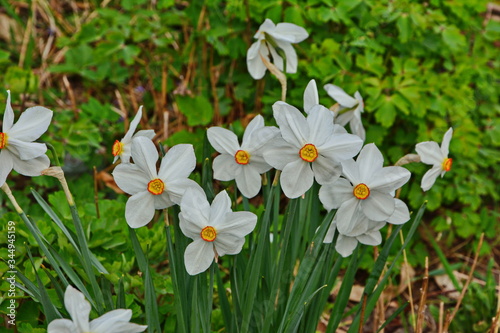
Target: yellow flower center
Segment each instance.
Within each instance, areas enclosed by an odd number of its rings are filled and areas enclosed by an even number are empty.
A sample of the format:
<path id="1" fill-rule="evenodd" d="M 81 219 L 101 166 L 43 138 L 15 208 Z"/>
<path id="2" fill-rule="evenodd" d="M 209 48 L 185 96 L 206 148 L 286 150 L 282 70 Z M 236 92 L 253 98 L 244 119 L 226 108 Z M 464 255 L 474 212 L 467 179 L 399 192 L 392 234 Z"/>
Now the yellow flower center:
<path id="1" fill-rule="evenodd" d="M 147 188 L 150 193 L 154 195 L 159 195 L 163 193 L 164 191 L 165 186 L 163 181 L 162 180 L 157 178 L 152 180 L 148 183 L 148 188 Z"/>
<path id="2" fill-rule="evenodd" d="M 364 200 L 368 198 L 370 194 L 370 191 L 367 185 L 360 183 L 354 187 L 353 194 L 355 197 L 361 200 Z"/>
<path id="3" fill-rule="evenodd" d="M 445 160 L 444 158 L 442 165 L 442 169 L 447 172 L 451 170 L 452 164 L 452 158 L 446 158 Z"/>
<path id="4" fill-rule="evenodd" d="M 8 138 L 7 134 L 5 133 L 0 132 L 0 149 L 5 148 L 7 144 Z"/>
<path id="5" fill-rule="evenodd" d="M 249 163 L 250 161 L 250 154 L 246 151 L 242 150 L 238 150 L 235 154 L 234 156 L 236 163 L 243 165 L 245 165 Z"/>
<path id="6" fill-rule="evenodd" d="M 116 140 L 113 145 L 112 148 L 112 152 L 113 156 L 117 156 L 122 154 L 123 148 L 123 143 L 118 140 Z"/>
<path id="7" fill-rule="evenodd" d="M 200 234 L 202 239 L 208 242 L 213 242 L 216 238 L 217 233 L 216 232 L 215 228 L 212 227 L 212 226 L 208 226 L 204 228 L 203 228 Z"/>
<path id="8" fill-rule="evenodd" d="M 308 162 L 314 162 L 318 156 L 318 152 L 316 148 L 313 144 L 306 144 L 300 149 L 299 154 L 300 158 L 305 161 Z"/>

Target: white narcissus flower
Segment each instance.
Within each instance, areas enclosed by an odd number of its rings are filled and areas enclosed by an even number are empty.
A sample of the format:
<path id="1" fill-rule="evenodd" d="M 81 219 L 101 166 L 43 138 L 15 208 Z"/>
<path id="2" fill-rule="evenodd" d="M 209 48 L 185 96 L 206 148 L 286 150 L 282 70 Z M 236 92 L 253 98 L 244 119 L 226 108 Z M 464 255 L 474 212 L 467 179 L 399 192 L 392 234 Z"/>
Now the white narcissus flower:
<path id="1" fill-rule="evenodd" d="M 261 187 L 261 179 L 260 175 L 270 170 L 271 166 L 266 162 L 262 156 L 262 149 L 268 141 L 279 135 L 279 130 L 275 127 L 268 127 L 264 126 L 264 120 L 262 116 L 258 115 L 249 123 L 245 131 L 241 146 L 239 145 L 237 136 L 232 132 L 226 129 L 219 127 L 210 127 L 207 132 L 208 139 L 213 147 L 221 154 L 215 158 L 213 162 L 214 178 L 223 181 L 227 181 L 235 179 L 238 188 L 245 197 L 251 198 L 257 195 Z"/>
<path id="2" fill-rule="evenodd" d="M 449 150 L 449 146 L 453 132 L 453 128 L 450 127 L 444 136 L 440 147 L 435 141 L 428 141 L 416 144 L 416 150 L 422 162 L 434 166 L 424 174 L 421 184 L 423 191 L 429 190 L 433 185 L 439 175 L 444 176 L 444 174 L 450 170 L 452 166 L 452 158 L 448 158 Z"/>
<path id="3" fill-rule="evenodd" d="M 312 186 L 314 179 L 320 184 L 325 184 L 333 182 L 339 178 L 342 169 L 340 161 L 352 158 L 358 153 L 362 145 L 361 139 L 355 135 L 347 134 L 344 128 L 333 123 L 333 112 L 320 105 L 316 105 L 311 109 L 307 118 L 296 108 L 284 102 L 276 102 L 273 106 L 274 116 L 280 128 L 281 136 L 269 142 L 264 152 L 264 158 L 271 166 L 282 171 L 281 178 L 281 186 L 286 196 L 290 198 L 296 198 L 302 195 Z"/>
<path id="4" fill-rule="evenodd" d="M 40 176 L 42 170 L 47 169 L 50 165 L 50 159 L 45 155 L 47 148 L 45 144 L 32 142 L 39 138 L 47 129 L 50 124 L 52 118 L 53 112 L 46 108 L 39 106 L 31 107 L 21 114 L 17 122 L 14 125 L 14 113 L 11 104 L 10 90 L 7 90 L 8 96 L 3 121 L 2 129 L 0 132 L 0 185 L 4 184 L 8 175 L 13 169 L 20 174 L 27 176 Z"/>
<path id="5" fill-rule="evenodd" d="M 319 195 L 320 200 L 327 210 L 336 209 L 337 229 L 341 234 L 350 235 L 357 226 L 356 222 L 361 213 L 370 220 L 379 222 L 388 220 L 395 213 L 398 202 L 393 196 L 394 191 L 406 183 L 412 174 L 404 168 L 396 166 L 383 167 L 383 156 L 374 144 L 367 144 L 361 151 L 356 161 L 352 159 L 342 162 L 342 172 L 346 179 L 342 178 L 331 184 L 324 185 L 320 188 Z"/>
<path id="6" fill-rule="evenodd" d="M 284 51 L 286 58 L 286 73 L 296 73 L 298 61 L 296 52 L 291 44 L 300 42 L 304 40 L 308 37 L 307 31 L 303 28 L 291 23 L 278 23 L 276 26 L 270 19 L 266 19 L 254 36 L 258 40 L 252 44 L 247 53 L 247 65 L 250 75 L 255 79 L 261 79 L 264 75 L 267 69 L 260 57 L 264 57 L 269 60 L 269 52 L 271 52 L 274 64 L 279 70 L 283 71 L 283 59 L 277 52 L 274 46 L 270 42 L 266 40 L 266 34 L 272 38 L 278 47 Z"/>
<path id="7" fill-rule="evenodd" d="M 361 118 L 361 113 L 364 112 L 364 103 L 362 97 L 358 91 L 355 91 L 354 98 L 350 96 L 341 88 L 332 84 L 328 84 L 323 87 L 327 92 L 329 96 L 333 98 L 341 106 L 336 112 L 335 122 L 340 125 L 344 126 L 349 122 L 352 133 L 357 135 L 364 141 L 366 136 L 364 127 L 363 126 Z"/>
<path id="8" fill-rule="evenodd" d="M 256 226 L 257 216 L 250 212 L 232 212 L 231 207 L 231 201 L 226 191 L 222 191 L 216 196 L 211 205 L 208 202 L 204 193 L 189 189 L 183 197 L 180 205 L 181 211 L 179 215 L 180 222 L 179 227 L 185 235 L 194 241 L 187 246 L 184 257 L 187 272 L 191 275 L 196 275 L 208 269 L 215 258 L 216 262 L 219 257 L 229 254 L 233 255 L 240 252 L 245 241 L 245 236 L 251 232 Z"/>
<path id="9" fill-rule="evenodd" d="M 142 117 L 142 112 L 143 106 L 140 107 L 132 121 L 129 126 L 129 129 L 124 137 L 120 141 L 116 140 L 112 147 L 112 153 L 114 157 L 113 163 L 115 163 L 119 157 L 122 163 L 130 163 L 131 152 L 132 148 L 132 140 L 136 137 L 143 136 L 151 140 L 155 135 L 154 130 L 139 130 L 134 136 L 134 133 Z"/>
<path id="10" fill-rule="evenodd" d="M 159 156 L 154 144 L 151 140 L 143 136 L 132 139 L 132 157 L 135 164 L 119 164 L 113 171 L 114 180 L 123 191 L 131 195 L 126 204 L 125 217 L 130 227 L 137 228 L 148 224 L 152 219 L 156 209 L 163 209 L 180 203 L 186 189 L 191 188 L 198 191 L 203 191 L 199 185 L 188 177 L 196 165 L 196 161 L 193 146 L 189 144 L 180 144 L 170 148 L 162 160 L 159 171 L 157 173 L 156 164 Z"/>
<path id="11" fill-rule="evenodd" d="M 379 230 L 386 224 L 386 222 L 393 224 L 401 224 L 406 222 L 410 219 L 409 210 L 405 203 L 399 199 L 395 198 L 395 212 L 385 221 L 379 222 L 371 220 L 363 214 L 358 214 L 353 222 L 354 226 L 348 234 L 339 233 L 335 247 L 338 253 L 345 257 L 350 256 L 357 245 L 359 243 L 372 246 L 376 246 L 382 243 L 382 237 Z M 323 243 L 332 243 L 337 227 L 337 214 L 329 227 Z"/>
<path id="12" fill-rule="evenodd" d="M 48 333 L 130 333 L 145 332 L 147 325 L 140 325 L 129 322 L 132 316 L 132 311 L 128 309 L 117 309 L 104 314 L 100 317 L 89 322 L 89 317 L 91 310 L 90 304 L 81 292 L 69 285 L 67 286 L 64 297 L 64 301 L 65 307 L 73 320 L 65 319 L 57 319 L 50 322 L 47 329 Z"/>

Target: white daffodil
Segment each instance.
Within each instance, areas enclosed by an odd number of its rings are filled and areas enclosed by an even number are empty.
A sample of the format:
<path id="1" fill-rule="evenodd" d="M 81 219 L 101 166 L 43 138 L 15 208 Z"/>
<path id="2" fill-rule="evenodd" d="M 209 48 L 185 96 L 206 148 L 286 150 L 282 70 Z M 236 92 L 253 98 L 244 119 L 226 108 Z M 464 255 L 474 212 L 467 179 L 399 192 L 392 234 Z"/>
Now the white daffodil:
<path id="1" fill-rule="evenodd" d="M 354 98 L 350 96 L 341 88 L 332 84 L 328 84 L 323 87 L 331 98 L 332 97 L 341 107 L 335 111 L 335 122 L 340 125 L 344 126 L 349 122 L 352 133 L 358 135 L 364 142 L 366 134 L 361 119 L 361 113 L 364 112 L 364 103 L 362 97 L 358 91 L 355 91 Z"/>
<path id="2" fill-rule="evenodd" d="M 131 228 L 137 228 L 148 224 L 152 219 L 156 209 L 163 209 L 180 203 L 186 189 L 192 188 L 198 191 L 203 191 L 199 185 L 188 177 L 195 167 L 196 161 L 193 146 L 189 144 L 180 144 L 172 147 L 162 159 L 159 171 L 157 172 L 156 165 L 158 158 L 158 153 L 153 142 L 144 136 L 140 136 L 132 139 L 132 157 L 135 164 L 119 164 L 113 171 L 114 180 L 123 191 L 131 195 L 126 204 L 125 214 L 127 222 Z"/>
<path id="3" fill-rule="evenodd" d="M 404 202 L 396 198 L 395 199 L 395 211 L 386 221 L 380 222 L 370 220 L 370 219 L 363 214 L 357 214 L 353 222 L 354 226 L 348 234 L 339 233 L 335 247 L 336 251 L 344 257 L 351 255 L 358 243 L 373 246 L 377 246 L 383 241 L 379 230 L 388 222 L 394 224 L 401 224 L 407 222 L 410 218 L 408 208 Z M 336 215 L 330 226 L 324 239 L 324 243 L 332 243 L 337 227 L 337 222 L 338 216 Z"/>
<path id="4" fill-rule="evenodd" d="M 140 107 L 134 118 L 130 124 L 129 129 L 124 137 L 120 141 L 116 140 L 112 147 L 112 153 L 114 157 L 113 163 L 115 163 L 119 157 L 122 163 L 130 163 L 131 152 L 132 148 L 132 140 L 136 137 L 143 136 L 151 140 L 155 135 L 154 130 L 139 130 L 134 136 L 134 133 L 142 117 L 142 112 L 143 106 Z"/>
<path id="5" fill-rule="evenodd" d="M 90 304 L 81 292 L 69 285 L 67 286 L 64 297 L 64 301 L 65 307 L 72 319 L 57 319 L 50 322 L 47 329 L 48 333 L 131 333 L 144 332 L 148 326 L 135 324 L 129 322 L 132 316 L 132 311 L 128 309 L 117 309 L 109 312 L 96 319 L 89 322 L 89 317 L 91 310 Z"/>
<path id="6" fill-rule="evenodd" d="M 281 179 L 281 185 L 286 197 L 295 198 L 301 196 L 312 186 L 314 179 L 320 184 L 331 183 L 338 179 L 342 170 L 340 161 L 352 158 L 358 153 L 362 145 L 361 139 L 355 135 L 347 134 L 344 128 L 333 123 L 333 113 L 321 105 L 313 106 L 307 118 L 296 108 L 284 102 L 276 102 L 273 106 L 274 116 L 280 128 L 282 137 L 276 138 L 267 145 L 264 155 L 265 161 L 278 170 L 282 170 Z"/>
<path id="7" fill-rule="evenodd" d="M 356 161 L 351 159 L 342 162 L 342 172 L 346 179 L 342 178 L 333 183 L 322 186 L 319 192 L 319 198 L 327 210 L 338 209 L 336 214 L 337 222 L 337 228 L 341 234 L 350 235 L 357 226 L 356 222 L 362 213 L 370 220 L 379 222 L 388 220 L 395 212 L 398 201 L 393 198 L 394 191 L 399 188 L 409 180 L 411 173 L 407 170 L 398 166 L 383 167 L 383 156 L 374 144 L 367 144 L 361 151 Z"/>
<path id="8" fill-rule="evenodd" d="M 440 147 L 435 141 L 428 141 L 416 144 L 416 150 L 422 162 L 431 165 L 433 167 L 424 174 L 421 184 L 423 191 L 429 190 L 433 185 L 439 175 L 444 176 L 444 174 L 450 170 L 452 166 L 452 158 L 448 158 L 449 150 L 449 146 L 453 133 L 453 129 L 450 127 L 444 136 Z"/>
<path id="9" fill-rule="evenodd" d="M 262 156 L 262 149 L 268 141 L 279 135 L 279 130 L 275 127 L 268 127 L 264 126 L 264 120 L 262 116 L 258 115 L 249 123 L 245 131 L 241 146 L 239 145 L 237 136 L 232 132 L 226 129 L 219 127 L 210 127 L 207 132 L 208 139 L 213 147 L 221 154 L 215 158 L 213 162 L 214 178 L 223 181 L 227 181 L 235 179 L 238 188 L 245 197 L 250 198 L 254 197 L 259 191 L 261 187 L 261 179 L 260 175 L 270 170 L 271 166 L 265 162 Z"/>
<path id="10" fill-rule="evenodd" d="M 257 216 L 250 212 L 232 212 L 231 207 L 231 201 L 226 191 L 220 192 L 213 201 L 211 207 L 208 202 L 204 193 L 190 189 L 186 191 L 180 205 L 181 211 L 179 215 L 180 221 L 179 225 L 184 235 L 194 240 L 187 247 L 185 251 L 184 258 L 187 272 L 191 275 L 195 275 L 204 271 L 209 268 L 215 258 L 217 263 L 218 257 L 228 254 L 234 255 L 240 252 L 245 241 L 245 236 L 255 228 L 257 220 Z"/>
<path id="11" fill-rule="evenodd" d="M 50 165 L 50 159 L 45 155 L 47 148 L 45 144 L 32 142 L 39 138 L 47 129 L 50 124 L 52 118 L 53 112 L 46 108 L 39 106 L 32 107 L 23 112 L 16 123 L 14 125 L 14 113 L 11 104 L 10 90 L 7 90 L 8 96 L 3 121 L 2 129 L 0 133 L 0 185 L 4 184 L 8 175 L 13 169 L 19 173 L 26 176 L 39 176 L 42 170 L 47 169 Z"/>
<path id="12" fill-rule="evenodd" d="M 278 23 L 276 26 L 270 19 L 266 19 L 254 36 L 258 40 L 252 44 L 247 53 L 247 65 L 250 75 L 255 79 L 261 79 L 264 75 L 267 69 L 260 57 L 263 57 L 269 60 L 269 53 L 270 51 L 274 63 L 279 70 L 283 71 L 283 60 L 276 50 L 276 46 L 280 48 L 284 51 L 286 58 L 286 73 L 296 73 L 298 61 L 296 52 L 291 44 L 300 42 L 308 37 L 307 31 L 303 28 L 291 23 Z"/>

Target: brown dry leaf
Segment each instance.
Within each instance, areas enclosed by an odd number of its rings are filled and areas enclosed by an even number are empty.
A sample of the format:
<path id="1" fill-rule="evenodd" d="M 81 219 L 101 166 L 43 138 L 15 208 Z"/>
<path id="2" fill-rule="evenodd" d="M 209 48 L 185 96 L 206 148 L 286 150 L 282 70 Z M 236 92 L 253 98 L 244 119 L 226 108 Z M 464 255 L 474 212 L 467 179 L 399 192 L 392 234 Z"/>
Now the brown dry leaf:
<path id="1" fill-rule="evenodd" d="M 119 194 L 123 194 L 126 193 L 122 191 L 117 185 L 114 180 L 113 176 L 109 173 L 104 171 L 100 171 L 96 176 L 98 181 L 102 181 L 106 186 L 110 188 L 114 191 Z"/>
<path id="2" fill-rule="evenodd" d="M 10 42 L 11 40 L 12 35 L 11 34 L 11 29 L 13 32 L 13 34 L 16 40 L 16 42 L 20 42 L 23 38 L 20 27 L 15 20 L 11 18 L 7 15 L 2 13 L 0 13 L 0 39 L 7 41 L 5 42 Z"/>
<path id="3" fill-rule="evenodd" d="M 447 297 L 457 300 L 460 296 L 460 292 L 455 290 L 455 288 L 452 281 L 448 275 L 444 274 L 443 275 L 439 275 L 434 277 L 435 281 L 442 291 L 446 293 Z"/>
<path id="4" fill-rule="evenodd" d="M 402 263 L 401 267 L 400 276 L 400 284 L 397 290 L 397 295 L 399 295 L 407 289 L 409 284 L 415 276 L 415 270 L 407 263 Z"/>

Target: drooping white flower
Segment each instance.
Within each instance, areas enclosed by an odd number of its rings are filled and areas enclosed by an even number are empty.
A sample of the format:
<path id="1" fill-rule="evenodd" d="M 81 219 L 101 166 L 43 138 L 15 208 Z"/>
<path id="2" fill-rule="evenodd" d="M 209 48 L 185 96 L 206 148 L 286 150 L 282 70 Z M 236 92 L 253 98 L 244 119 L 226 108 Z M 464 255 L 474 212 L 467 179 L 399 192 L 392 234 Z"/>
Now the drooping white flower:
<path id="1" fill-rule="evenodd" d="M 311 109 L 307 118 L 296 108 L 284 102 L 276 102 L 273 106 L 274 116 L 280 128 L 281 136 L 268 143 L 263 157 L 271 166 L 282 171 L 281 178 L 281 184 L 283 191 L 288 198 L 295 198 L 301 196 L 312 186 L 314 179 L 320 184 L 324 184 L 336 181 L 341 173 L 341 166 L 340 161 L 351 158 L 358 153 L 362 145 L 361 139 L 357 136 L 346 133 L 344 128 L 333 123 L 333 115 L 331 111 L 320 105 L 316 105 Z"/>
<path id="2" fill-rule="evenodd" d="M 215 258 L 216 262 L 219 257 L 229 254 L 236 254 L 240 252 L 245 241 L 245 236 L 251 232 L 255 227 L 257 220 L 257 216 L 250 212 L 232 212 L 231 207 L 231 201 L 226 191 L 222 191 L 216 196 L 211 205 L 208 202 L 203 192 L 195 191 L 189 189 L 183 197 L 180 205 L 181 211 L 179 215 L 180 221 L 179 225 L 184 235 L 194 240 L 187 246 L 184 257 L 187 272 L 191 275 L 199 274 L 209 268 Z"/>
<path id="3" fill-rule="evenodd" d="M 320 188 L 319 195 L 320 200 L 327 210 L 336 209 L 337 228 L 341 234 L 348 235 L 357 227 L 357 222 L 361 213 L 370 220 L 379 222 L 388 220 L 395 212 L 398 201 L 393 198 L 394 191 L 406 183 L 412 174 L 404 168 L 396 166 L 383 167 L 383 156 L 374 144 L 369 144 L 364 146 L 356 160 L 351 159 L 342 162 L 342 172 L 345 178 L 340 178 L 334 183 L 325 185 Z"/>
<path id="4" fill-rule="evenodd" d="M 275 65 L 279 70 L 283 71 L 283 58 L 277 53 L 276 49 L 266 37 L 266 34 L 273 39 L 275 44 L 284 51 L 286 58 L 286 73 L 295 73 L 297 70 L 298 59 L 295 51 L 291 44 L 300 42 L 308 37 L 307 31 L 303 28 L 291 23 L 278 23 L 276 26 L 270 19 L 266 19 L 254 36 L 258 40 L 253 43 L 247 52 L 247 65 L 250 75 L 255 79 L 261 79 L 264 75 L 267 69 L 260 57 L 264 57 L 269 60 L 269 51 L 271 54 Z"/>
<path id="5" fill-rule="evenodd" d="M 69 285 L 65 292 L 64 301 L 65 307 L 72 319 L 57 319 L 50 322 L 47 329 L 48 333 L 130 333 L 145 332 L 147 325 L 140 325 L 129 322 L 132 316 L 132 311 L 129 309 L 117 309 L 109 312 L 96 319 L 89 322 L 89 317 L 91 310 L 90 304 L 81 292 Z"/>
<path id="6" fill-rule="evenodd" d="M 364 103 L 362 97 L 358 91 L 355 92 L 354 98 L 350 96 L 341 88 L 332 84 L 328 84 L 323 87 L 327 92 L 329 96 L 333 98 L 341 106 L 335 112 L 335 122 L 340 125 L 344 126 L 349 122 L 352 133 L 358 135 L 364 142 L 366 134 L 361 119 L 361 113 L 364 112 Z"/>
<path id="7" fill-rule="evenodd" d="M 453 129 L 450 127 L 444 136 L 440 147 L 435 141 L 428 141 L 416 144 L 416 150 L 422 162 L 426 164 L 432 165 L 432 168 L 425 173 L 421 183 L 423 191 L 429 190 L 433 185 L 439 175 L 444 176 L 444 174 L 450 170 L 452 166 L 452 158 L 448 158 L 449 150 L 449 146 L 453 133 Z"/>
<path id="8" fill-rule="evenodd" d="M 156 209 L 163 209 L 180 203 L 186 189 L 191 188 L 198 191 L 203 191 L 199 185 L 188 177 L 195 167 L 196 161 L 193 146 L 189 144 L 180 144 L 172 147 L 162 159 L 159 171 L 157 173 L 156 164 L 159 156 L 154 144 L 151 140 L 143 136 L 132 139 L 132 156 L 134 163 L 124 164 L 119 164 L 113 171 L 114 180 L 123 191 L 131 195 L 126 204 L 125 217 L 130 227 L 137 228 L 148 224 L 152 219 Z"/>
<path id="9" fill-rule="evenodd" d="M 371 220 L 363 214 L 357 214 L 355 218 L 352 222 L 354 226 L 351 231 L 346 234 L 339 233 L 335 247 L 338 253 L 345 257 L 350 256 L 358 243 L 373 246 L 381 245 L 382 239 L 379 229 L 380 230 L 387 222 L 393 224 L 401 224 L 407 222 L 410 218 L 408 208 L 404 202 L 399 199 L 395 198 L 395 212 L 385 221 L 379 222 Z M 330 226 L 324 239 L 324 243 L 331 243 L 337 230 L 337 215 L 336 215 Z"/>
<path id="10" fill-rule="evenodd" d="M 26 176 L 39 176 L 42 170 L 47 169 L 50 165 L 50 159 L 45 155 L 47 148 L 45 144 L 32 142 L 39 138 L 47 129 L 50 124 L 52 118 L 53 112 L 46 108 L 39 106 L 31 107 L 21 114 L 17 122 L 14 125 L 14 113 L 11 104 L 10 90 L 7 90 L 8 96 L 3 121 L 3 127 L 0 133 L 0 185 L 4 184 L 8 175 L 13 169 L 19 173 Z"/>
<path id="11" fill-rule="evenodd" d="M 136 137 L 143 136 L 151 140 L 155 135 L 154 130 L 141 130 L 134 134 L 135 131 L 142 117 L 142 112 L 143 106 L 140 106 L 134 118 L 130 124 L 129 129 L 124 137 L 120 141 L 116 140 L 112 147 L 112 153 L 114 157 L 113 163 L 115 163 L 119 157 L 122 163 L 130 163 L 131 152 L 132 148 L 132 140 Z"/>
<path id="12" fill-rule="evenodd" d="M 208 139 L 213 147 L 221 154 L 215 158 L 213 162 L 214 178 L 223 181 L 227 181 L 235 179 L 238 188 L 245 197 L 250 198 L 254 197 L 259 191 L 261 187 L 261 179 L 260 175 L 270 170 L 271 166 L 266 162 L 262 156 L 262 151 L 265 144 L 278 135 L 279 131 L 276 127 L 264 126 L 264 120 L 262 116 L 258 115 L 249 123 L 245 131 L 241 146 L 239 145 L 237 136 L 232 132 L 226 129 L 219 127 L 210 127 L 207 132 Z"/>

